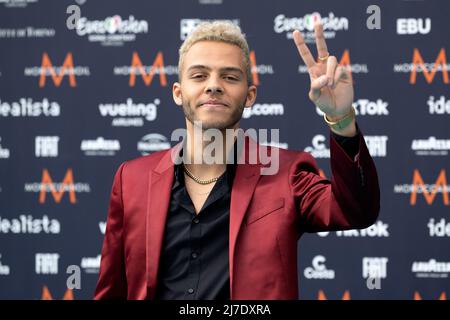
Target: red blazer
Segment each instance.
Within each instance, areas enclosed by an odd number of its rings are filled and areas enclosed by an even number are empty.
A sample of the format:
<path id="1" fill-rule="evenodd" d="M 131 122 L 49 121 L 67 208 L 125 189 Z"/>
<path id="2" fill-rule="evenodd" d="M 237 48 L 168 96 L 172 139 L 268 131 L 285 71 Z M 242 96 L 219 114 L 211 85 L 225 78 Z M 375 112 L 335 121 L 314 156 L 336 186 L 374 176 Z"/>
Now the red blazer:
<path id="1" fill-rule="evenodd" d="M 319 175 L 319 169 L 313 157 L 307 152 L 279 149 L 279 172 L 275 175 L 261 175 L 262 163 L 252 164 L 246 158 L 245 163 L 238 164 L 231 194 L 229 242 L 230 299 L 298 299 L 297 254 L 297 241 L 304 232 L 328 231 L 368 227 L 376 221 L 379 210 L 379 187 L 376 169 L 361 133 L 358 154 L 353 161 L 330 134 L 330 141 L 332 181 Z M 123 163 L 116 173 L 112 189 L 106 231 L 103 245 L 99 278 L 95 292 L 94 299 L 120 298 L 125 299 L 153 299 L 158 279 L 158 271 L 166 219 L 174 174 L 174 166 L 171 156 L 172 151 L 178 153 L 181 143 L 173 148 Z M 243 146 L 249 151 L 249 138 Z"/>

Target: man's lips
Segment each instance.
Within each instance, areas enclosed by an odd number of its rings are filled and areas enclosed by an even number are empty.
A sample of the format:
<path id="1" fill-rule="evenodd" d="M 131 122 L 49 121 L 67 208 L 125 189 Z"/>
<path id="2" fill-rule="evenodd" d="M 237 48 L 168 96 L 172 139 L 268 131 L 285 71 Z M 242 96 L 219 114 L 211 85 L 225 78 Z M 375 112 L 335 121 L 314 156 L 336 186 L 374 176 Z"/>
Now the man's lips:
<path id="1" fill-rule="evenodd" d="M 202 103 L 201 102 L 200 107 L 207 107 L 211 108 L 220 107 L 228 107 L 228 105 L 224 103 L 217 101 L 208 101 L 204 103 Z"/>

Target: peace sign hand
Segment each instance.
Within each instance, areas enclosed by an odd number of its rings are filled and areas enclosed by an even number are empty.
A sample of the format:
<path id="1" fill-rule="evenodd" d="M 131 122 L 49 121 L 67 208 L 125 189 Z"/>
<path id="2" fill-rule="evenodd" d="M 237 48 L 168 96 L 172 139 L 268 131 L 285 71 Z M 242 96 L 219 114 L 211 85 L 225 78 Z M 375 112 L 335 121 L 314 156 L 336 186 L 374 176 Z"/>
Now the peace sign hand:
<path id="1" fill-rule="evenodd" d="M 302 58 L 307 67 L 311 83 L 311 88 L 309 92 L 309 97 L 318 108 L 324 112 L 330 121 L 335 121 L 340 119 L 347 115 L 351 110 L 354 94 L 352 82 L 349 72 L 343 67 L 339 66 L 335 56 L 330 56 L 328 51 L 323 32 L 323 25 L 317 22 L 314 27 L 318 54 L 318 62 L 316 62 L 304 41 L 302 34 L 297 30 L 293 31 L 293 36 L 295 43 Z"/>

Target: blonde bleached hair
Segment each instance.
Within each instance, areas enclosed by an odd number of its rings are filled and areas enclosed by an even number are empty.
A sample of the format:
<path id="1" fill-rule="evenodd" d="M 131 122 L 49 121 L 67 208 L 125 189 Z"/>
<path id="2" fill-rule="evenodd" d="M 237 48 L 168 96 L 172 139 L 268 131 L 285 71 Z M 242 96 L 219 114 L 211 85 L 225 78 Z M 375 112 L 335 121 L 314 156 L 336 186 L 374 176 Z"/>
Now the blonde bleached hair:
<path id="1" fill-rule="evenodd" d="M 235 45 L 241 49 L 243 54 L 244 59 L 243 60 L 247 77 L 247 82 L 249 86 L 252 84 L 252 78 L 250 60 L 249 47 L 245 37 L 240 28 L 240 27 L 227 20 L 218 20 L 210 22 L 202 22 L 189 34 L 179 49 L 179 60 L 178 64 L 179 76 L 179 81 L 181 81 L 181 70 L 184 60 L 185 55 L 194 44 L 201 41 L 213 41 L 222 42 Z"/>

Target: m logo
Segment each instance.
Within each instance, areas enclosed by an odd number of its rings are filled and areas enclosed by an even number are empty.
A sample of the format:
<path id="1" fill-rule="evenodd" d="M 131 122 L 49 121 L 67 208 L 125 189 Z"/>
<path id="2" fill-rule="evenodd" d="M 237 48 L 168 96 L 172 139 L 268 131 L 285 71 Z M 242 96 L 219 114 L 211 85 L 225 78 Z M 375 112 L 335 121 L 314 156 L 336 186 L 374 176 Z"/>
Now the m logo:
<path id="1" fill-rule="evenodd" d="M 414 300 L 422 300 L 422 298 L 419 292 L 417 291 L 415 291 L 414 296 Z M 438 300 L 447 300 L 446 297 L 446 293 L 444 292 L 442 292 L 439 297 Z"/>
<path id="2" fill-rule="evenodd" d="M 413 67 L 411 71 L 410 78 L 410 84 L 416 84 L 417 67 L 420 66 L 426 81 L 428 84 L 432 83 L 436 73 L 438 70 L 438 66 L 441 65 L 442 69 L 442 75 L 444 84 L 449 84 L 449 79 L 448 74 L 446 57 L 445 50 L 443 47 L 439 52 L 432 69 L 428 72 L 427 67 L 418 49 L 416 47 L 413 52 L 413 56 L 412 61 Z"/>
<path id="3" fill-rule="evenodd" d="M 416 204 L 417 198 L 418 187 L 420 187 L 428 205 L 432 204 L 436 195 L 439 186 L 442 188 L 443 200 L 444 205 L 450 205 L 445 171 L 444 169 L 441 170 L 437 179 L 434 185 L 432 185 L 432 190 L 428 191 L 419 171 L 415 168 L 413 176 L 412 190 L 410 199 L 410 203 L 412 206 Z"/>
<path id="4" fill-rule="evenodd" d="M 56 87 L 59 87 L 66 73 L 68 74 L 69 79 L 69 83 L 71 87 L 76 87 L 76 81 L 74 71 L 74 66 L 72 54 L 71 52 L 67 53 L 64 61 L 62 66 L 56 69 L 60 69 L 58 74 L 57 74 L 49 57 L 45 51 L 42 56 L 41 71 L 39 81 L 39 87 L 44 87 L 46 82 L 47 71 L 51 76 L 53 81 Z"/>
<path id="5" fill-rule="evenodd" d="M 53 297 L 50 291 L 47 286 L 44 285 L 42 292 L 41 300 L 53 300 Z M 71 289 L 67 289 L 62 299 L 63 300 L 74 300 L 73 292 Z"/>
<path id="6" fill-rule="evenodd" d="M 45 203 L 47 191 L 47 188 L 49 188 L 54 199 L 56 203 L 60 203 L 63 195 L 68 187 L 69 193 L 69 199 L 72 204 L 76 203 L 76 198 L 75 194 L 73 174 L 72 169 L 69 168 L 66 172 L 65 176 L 63 180 L 60 184 L 58 192 L 48 170 L 44 168 L 42 175 L 41 190 L 39 196 L 39 203 Z"/>
<path id="7" fill-rule="evenodd" d="M 129 84 L 130 87 L 134 87 L 136 80 L 136 72 L 141 75 L 144 82 L 146 86 L 150 86 L 152 82 L 154 74 L 156 69 L 159 69 L 160 85 L 165 87 L 167 84 L 167 80 L 166 75 L 164 69 L 164 63 L 163 54 L 160 50 L 157 54 L 152 66 L 148 73 L 145 70 L 141 60 L 137 52 L 133 52 L 132 58 L 130 75 Z"/>
<path id="8" fill-rule="evenodd" d="M 319 290 L 318 295 L 318 300 L 328 300 L 323 290 Z M 342 300 L 350 300 L 350 294 L 349 290 L 346 290 L 343 294 L 341 301 Z"/>

